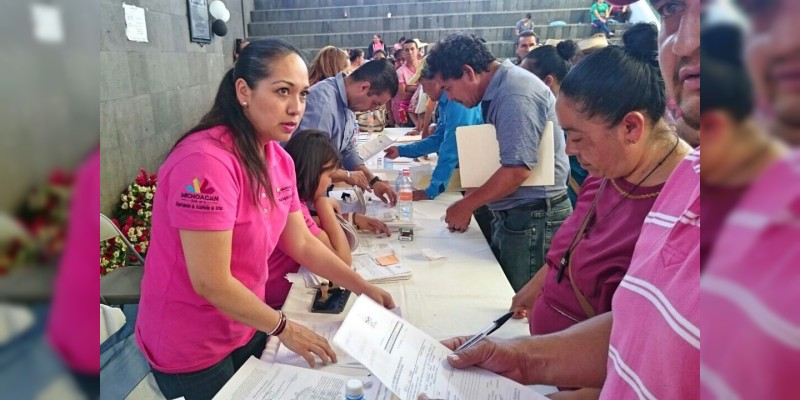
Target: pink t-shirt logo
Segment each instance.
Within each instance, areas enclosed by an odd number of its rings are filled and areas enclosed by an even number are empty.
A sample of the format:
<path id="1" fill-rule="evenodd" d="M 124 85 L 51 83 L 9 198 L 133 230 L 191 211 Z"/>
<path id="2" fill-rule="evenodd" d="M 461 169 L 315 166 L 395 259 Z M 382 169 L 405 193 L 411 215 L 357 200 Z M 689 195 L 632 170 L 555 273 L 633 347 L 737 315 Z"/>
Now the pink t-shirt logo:
<path id="1" fill-rule="evenodd" d="M 176 201 L 176 206 L 184 208 L 213 211 L 222 211 L 223 207 L 218 204 L 220 200 L 219 195 L 215 194 L 215 190 L 209 183 L 207 179 L 203 179 L 202 184 L 199 178 L 193 178 L 191 183 L 185 186 L 186 191 L 180 193 L 180 201 Z"/>
<path id="2" fill-rule="evenodd" d="M 208 179 L 204 179 L 201 185 L 198 178 L 194 178 L 191 184 L 186 186 L 187 191 L 191 193 L 213 194 L 215 191 L 208 183 Z"/>
<path id="3" fill-rule="evenodd" d="M 292 187 L 288 186 L 284 187 L 283 187 L 276 189 L 278 200 L 278 201 L 283 202 L 287 200 L 291 200 L 292 198 L 293 190 L 292 192 Z"/>

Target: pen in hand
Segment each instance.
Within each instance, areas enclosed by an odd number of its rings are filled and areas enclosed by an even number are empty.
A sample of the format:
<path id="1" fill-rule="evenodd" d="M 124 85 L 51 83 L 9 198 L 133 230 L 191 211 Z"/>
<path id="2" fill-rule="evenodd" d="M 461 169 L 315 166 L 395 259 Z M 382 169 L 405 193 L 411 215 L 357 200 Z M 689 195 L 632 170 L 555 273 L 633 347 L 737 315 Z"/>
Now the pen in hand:
<path id="1" fill-rule="evenodd" d="M 481 340 L 492 333 L 498 329 L 510 319 L 514 312 L 509 312 L 504 315 L 498 319 L 494 321 L 482 331 L 472 337 L 460 346 L 453 351 L 456 352 L 473 347 L 475 345 Z"/>

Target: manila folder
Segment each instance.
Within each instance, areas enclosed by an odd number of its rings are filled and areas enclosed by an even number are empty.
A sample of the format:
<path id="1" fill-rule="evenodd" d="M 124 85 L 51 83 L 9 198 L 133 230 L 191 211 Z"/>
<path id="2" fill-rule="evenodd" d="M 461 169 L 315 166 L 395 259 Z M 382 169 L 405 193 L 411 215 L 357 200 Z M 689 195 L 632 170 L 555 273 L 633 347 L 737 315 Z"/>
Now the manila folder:
<path id="1" fill-rule="evenodd" d="M 478 125 L 457 127 L 456 132 L 460 170 L 461 186 L 465 188 L 473 188 L 482 186 L 501 166 L 499 144 L 497 140 L 495 126 L 491 124 Z M 554 140 L 553 123 L 548 121 L 542 134 L 538 149 L 537 163 L 528 179 L 525 180 L 521 186 L 548 186 L 554 184 Z"/>

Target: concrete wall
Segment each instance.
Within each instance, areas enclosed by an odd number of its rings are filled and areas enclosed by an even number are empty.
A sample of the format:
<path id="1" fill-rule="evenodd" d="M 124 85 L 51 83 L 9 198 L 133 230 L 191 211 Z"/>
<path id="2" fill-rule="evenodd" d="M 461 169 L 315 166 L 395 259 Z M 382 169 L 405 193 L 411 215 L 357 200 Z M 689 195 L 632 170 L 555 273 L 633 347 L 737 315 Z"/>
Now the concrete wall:
<path id="1" fill-rule="evenodd" d="M 591 35 L 592 30 L 588 22 L 590 0 L 539 0 L 532 2 L 524 0 L 304 0 L 254 0 L 255 9 L 250 15 L 248 27 L 248 37 L 281 37 L 298 46 L 311 58 L 325 45 L 332 45 L 343 48 L 363 48 L 371 42 L 372 35 L 376 33 L 383 35 L 385 44 L 392 44 L 401 36 L 416 37 L 423 41 L 433 42 L 452 32 L 463 31 L 482 37 L 495 56 L 500 58 L 515 57 L 514 25 L 527 12 L 532 13 L 536 32 L 542 40 L 551 39 L 581 39 Z M 568 25 L 561 27 L 548 27 L 551 21 L 564 21 Z M 387 18 L 387 12 L 391 12 L 391 18 Z"/>
<path id="2" fill-rule="evenodd" d="M 190 42 L 186 0 L 124 0 L 125 3 L 145 8 L 149 43 L 129 42 L 125 35 L 123 0 L 102 0 L 101 19 L 100 86 L 101 192 L 101 212 L 109 213 L 117 203 L 119 193 L 134 179 L 140 167 L 155 171 L 176 139 L 199 121 L 200 117 L 210 108 L 220 80 L 226 70 L 232 66 L 232 54 L 234 38 L 243 37 L 243 16 L 253 10 L 253 0 L 233 0 L 223 0 L 232 14 L 228 24 L 228 34 L 222 38 L 213 36 L 210 46 Z"/>

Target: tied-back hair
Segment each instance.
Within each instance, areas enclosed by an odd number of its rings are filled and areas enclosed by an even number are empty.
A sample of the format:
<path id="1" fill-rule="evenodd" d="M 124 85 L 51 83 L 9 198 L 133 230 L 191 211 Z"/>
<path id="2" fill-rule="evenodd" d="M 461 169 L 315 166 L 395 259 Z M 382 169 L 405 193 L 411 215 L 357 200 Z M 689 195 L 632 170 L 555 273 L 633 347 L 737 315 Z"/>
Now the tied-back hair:
<path id="1" fill-rule="evenodd" d="M 274 195 L 271 189 L 271 181 L 262 152 L 262 148 L 256 130 L 245 114 L 236 94 L 235 82 L 241 77 L 251 90 L 256 88 L 260 81 L 270 76 L 273 72 L 270 66 L 276 61 L 294 54 L 306 61 L 298 49 L 283 39 L 265 39 L 252 42 L 241 51 L 239 58 L 232 69 L 228 70 L 220 82 L 213 106 L 202 118 L 198 124 L 187 132 L 176 142 L 171 151 L 178 147 L 181 142 L 194 133 L 207 130 L 220 125 L 226 126 L 232 134 L 233 146 L 232 152 L 236 155 L 246 172 L 251 189 L 254 204 L 258 204 L 258 193 L 264 189 L 271 203 L 274 204 Z"/>
<path id="2" fill-rule="evenodd" d="M 623 36 L 624 47 L 610 46 L 602 49 L 588 56 L 571 69 L 562 83 L 560 93 L 577 104 L 578 110 L 590 119 L 597 116 L 605 120 L 611 126 L 618 125 L 629 112 L 640 111 L 650 120 L 651 127 L 664 117 L 666 106 L 665 86 L 658 63 L 657 28 L 653 24 L 639 23 L 626 30 Z"/>
<path id="3" fill-rule="evenodd" d="M 349 60 L 351 63 L 355 62 L 358 58 L 363 57 L 364 57 L 364 51 L 360 49 L 351 49 L 349 52 Z"/>
<path id="4" fill-rule="evenodd" d="M 322 173 L 329 169 L 336 169 L 340 167 L 340 157 L 338 152 L 331 142 L 328 134 L 317 129 L 305 129 L 294 134 L 284 147 L 285 151 L 291 156 L 294 161 L 297 184 L 297 189 L 300 200 L 307 202 L 313 201 Z"/>
<path id="5" fill-rule="evenodd" d="M 349 56 L 347 52 L 333 46 L 324 46 L 314 58 L 309 71 L 309 83 L 312 85 L 322 80 L 332 77 L 345 70 L 349 67 Z"/>
<path id="6" fill-rule="evenodd" d="M 395 97 L 398 91 L 399 85 L 398 75 L 392 63 L 385 59 L 380 59 L 371 61 L 360 66 L 347 77 L 356 82 L 368 82 L 371 84 L 367 95 L 374 95 L 389 92 L 391 97 Z"/>
<path id="7" fill-rule="evenodd" d="M 572 60 L 577 54 L 579 49 L 576 43 L 571 40 L 565 40 L 560 42 L 556 46 L 548 45 L 540 46 L 535 48 L 526 54 L 525 59 L 530 61 L 533 65 L 527 69 L 543 81 L 548 75 L 552 75 L 558 82 L 562 82 L 572 67 Z"/>

